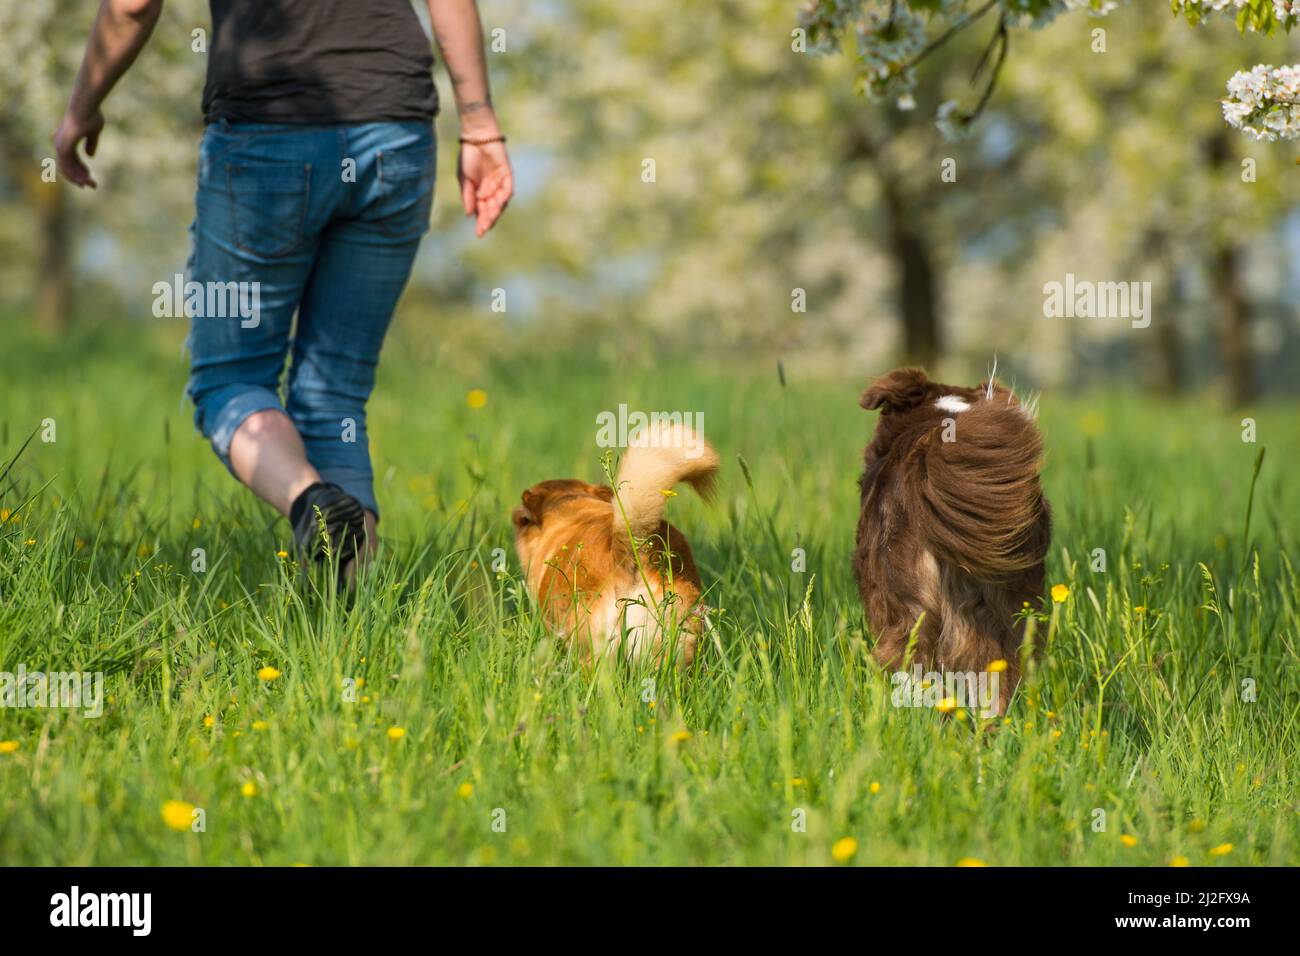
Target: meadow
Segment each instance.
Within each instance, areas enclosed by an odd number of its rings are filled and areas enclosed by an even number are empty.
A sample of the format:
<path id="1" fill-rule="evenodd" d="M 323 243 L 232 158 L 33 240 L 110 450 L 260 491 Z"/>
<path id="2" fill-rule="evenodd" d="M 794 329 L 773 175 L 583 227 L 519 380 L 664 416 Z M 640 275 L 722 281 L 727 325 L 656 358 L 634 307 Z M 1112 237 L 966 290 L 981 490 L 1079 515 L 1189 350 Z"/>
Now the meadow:
<path id="1" fill-rule="evenodd" d="M 1056 519 L 1047 577 L 1069 595 L 1033 611 L 1046 648 L 1003 721 L 892 706 L 889 679 L 874 666 L 850 565 L 861 454 L 875 420 L 856 401 L 873 368 L 779 375 L 774 362 L 699 356 L 659 368 L 633 353 L 595 357 L 578 345 L 558 355 L 488 340 L 454 349 L 401 329 L 389 344 L 369 418 L 384 545 L 349 602 L 291 560 L 288 525 L 237 487 L 192 428 L 178 330 L 114 324 L 51 340 L 13 326 L 0 353 L 0 473 L 18 455 L 0 486 L 0 670 L 104 672 L 104 712 L 96 719 L 54 708 L 0 709 L 0 862 L 7 864 L 288 864 L 1293 865 L 1300 861 L 1297 533 L 1300 408 L 1281 400 L 1231 414 L 1204 395 L 1171 402 L 1133 393 L 1043 394 L 1039 412 L 1049 451 L 1043 477 Z M 624 403 L 633 409 L 696 410 L 724 460 L 719 498 L 707 505 L 683 491 L 668 510 L 694 543 L 717 633 L 689 674 L 611 662 L 587 672 L 544 630 L 521 585 L 508 514 L 523 488 L 545 477 L 602 478 L 595 417 Z M 1245 416 L 1255 419 L 1256 442 L 1242 441 Z"/>

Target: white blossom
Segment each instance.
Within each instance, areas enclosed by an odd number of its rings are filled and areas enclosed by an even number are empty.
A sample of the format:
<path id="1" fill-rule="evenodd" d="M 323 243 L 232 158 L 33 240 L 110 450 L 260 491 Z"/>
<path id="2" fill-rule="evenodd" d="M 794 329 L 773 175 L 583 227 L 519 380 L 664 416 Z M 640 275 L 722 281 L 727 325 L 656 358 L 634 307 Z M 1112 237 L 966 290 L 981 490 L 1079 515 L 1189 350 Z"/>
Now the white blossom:
<path id="1" fill-rule="evenodd" d="M 970 117 L 955 100 L 949 100 L 941 104 L 937 111 L 936 125 L 944 139 L 949 142 L 957 142 L 963 140 L 970 132 Z"/>
<path id="2" fill-rule="evenodd" d="M 1238 71 L 1227 82 L 1228 97 L 1222 101 L 1224 117 L 1228 124 L 1256 140 L 1271 142 L 1280 139 L 1290 140 L 1300 138 L 1300 65 L 1276 67 L 1260 64 L 1247 71 Z"/>

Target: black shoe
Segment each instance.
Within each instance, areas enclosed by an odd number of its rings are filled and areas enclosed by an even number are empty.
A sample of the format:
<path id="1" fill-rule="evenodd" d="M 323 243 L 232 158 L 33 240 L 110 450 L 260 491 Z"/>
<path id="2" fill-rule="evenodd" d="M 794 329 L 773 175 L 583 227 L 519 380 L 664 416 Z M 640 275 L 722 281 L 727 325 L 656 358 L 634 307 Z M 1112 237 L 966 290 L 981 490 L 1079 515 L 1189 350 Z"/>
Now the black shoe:
<path id="1" fill-rule="evenodd" d="M 321 482 L 312 485 L 300 494 L 292 505 L 289 517 L 299 555 L 320 562 L 337 560 L 341 580 L 348 564 L 355 559 L 364 545 L 366 533 L 363 505 L 336 484 Z M 323 519 L 324 535 L 321 527 Z"/>

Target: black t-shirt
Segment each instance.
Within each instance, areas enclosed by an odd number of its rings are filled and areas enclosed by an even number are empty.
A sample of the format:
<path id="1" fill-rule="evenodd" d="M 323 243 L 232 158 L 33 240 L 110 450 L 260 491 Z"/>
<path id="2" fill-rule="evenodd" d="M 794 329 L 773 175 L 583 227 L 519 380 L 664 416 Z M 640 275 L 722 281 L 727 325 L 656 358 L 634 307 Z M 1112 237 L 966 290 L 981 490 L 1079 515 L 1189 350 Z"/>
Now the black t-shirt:
<path id="1" fill-rule="evenodd" d="M 409 0 L 210 0 L 212 31 L 203 106 L 205 121 L 323 124 L 393 120 L 427 120 L 438 112 L 438 99 L 432 76 L 433 58 L 430 43 Z"/>

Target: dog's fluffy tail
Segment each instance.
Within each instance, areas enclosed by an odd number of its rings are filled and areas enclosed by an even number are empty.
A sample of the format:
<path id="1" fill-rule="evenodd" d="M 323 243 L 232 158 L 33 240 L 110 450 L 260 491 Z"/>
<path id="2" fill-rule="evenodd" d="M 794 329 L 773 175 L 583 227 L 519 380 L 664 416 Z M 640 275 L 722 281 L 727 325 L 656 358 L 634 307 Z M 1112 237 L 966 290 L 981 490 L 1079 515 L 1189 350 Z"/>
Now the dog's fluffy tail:
<path id="1" fill-rule="evenodd" d="M 625 512 L 628 525 L 636 538 L 644 538 L 656 533 L 662 520 L 667 500 L 676 484 L 687 482 L 705 499 L 711 496 L 720 461 L 717 454 L 698 432 L 680 423 L 654 423 L 641 431 L 632 439 L 620 465 L 616 483 L 617 500 L 614 515 L 616 538 L 627 537 L 623 519 Z"/>
<path id="2" fill-rule="evenodd" d="M 1009 390 L 992 387 L 964 410 L 953 414 L 951 441 L 943 441 L 944 428 L 930 434 L 912 462 L 922 471 L 912 483 L 916 512 L 935 555 L 987 583 L 1000 583 L 1039 564 L 1048 546 L 1046 527 L 1047 508 L 1039 478 L 1044 445 L 1030 408 L 1018 402 Z"/>

